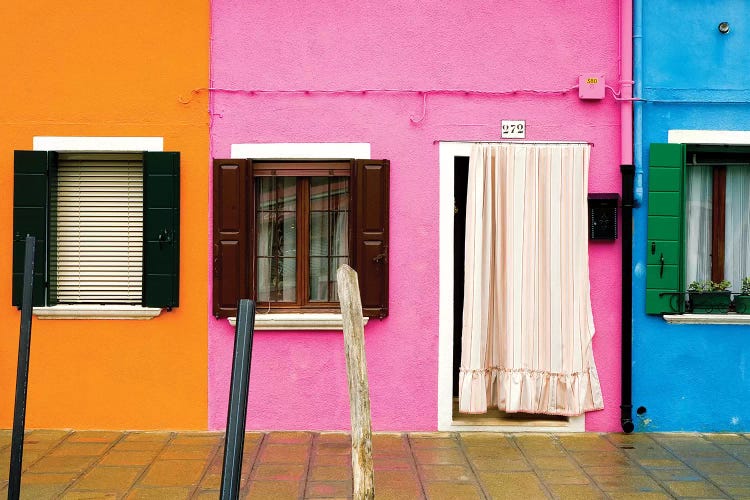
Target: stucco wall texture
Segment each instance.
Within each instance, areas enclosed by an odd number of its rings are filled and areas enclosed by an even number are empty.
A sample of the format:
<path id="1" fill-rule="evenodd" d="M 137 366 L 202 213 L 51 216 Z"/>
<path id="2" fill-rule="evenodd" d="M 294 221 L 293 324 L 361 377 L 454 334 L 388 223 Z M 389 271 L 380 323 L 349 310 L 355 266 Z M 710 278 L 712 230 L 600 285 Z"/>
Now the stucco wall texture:
<path id="1" fill-rule="evenodd" d="M 195 87 L 205 87 L 208 79 L 209 9 L 205 0 L 187 0 L 178 4 L 144 0 L 59 3 L 51 0 L 10 1 L 0 3 L 0 63 L 3 69 L 3 95 L 0 99 L 0 236 L 4 250 L 0 255 L 0 274 L 4 281 L 0 289 L 0 429 L 12 426 L 20 312 L 11 306 L 11 261 L 13 186 L 13 149 L 32 149 L 33 136 L 163 136 L 165 150 L 181 152 L 181 307 L 148 321 L 106 320 L 33 320 L 26 428 L 128 429 L 205 429 L 207 409 L 207 347 L 205 326 L 207 295 L 206 265 L 208 181 L 208 97 L 199 95 L 187 105 L 178 101 Z"/>
<path id="2" fill-rule="evenodd" d="M 212 2 L 211 101 L 211 156 L 229 158 L 232 143 L 297 142 L 370 142 L 373 157 L 391 160 L 390 315 L 384 321 L 371 320 L 365 330 L 374 429 L 379 430 L 432 430 L 437 428 L 438 327 L 438 140 L 500 140 L 500 119 L 526 119 L 528 140 L 592 142 L 590 192 L 619 191 L 619 105 L 609 96 L 603 101 L 581 102 L 575 89 L 562 95 L 531 92 L 570 89 L 582 73 L 600 73 L 617 88 L 618 3 L 573 1 L 464 2 L 367 0 L 359 2 L 242 2 L 218 0 Z M 249 429 L 346 429 L 350 426 L 342 334 L 333 332 L 256 332 L 250 381 L 248 424 Z M 594 347 L 606 408 L 586 416 L 586 430 L 617 430 L 619 421 L 620 321 L 620 243 L 590 244 L 591 285 L 596 329 Z M 234 331 L 225 320 L 209 319 L 208 428 L 219 429 L 225 425 Z M 357 94 L 286 93 L 290 90 L 334 90 L 338 89 L 521 91 L 515 94 L 493 96 L 452 92 L 430 93 L 422 121 L 423 98 L 420 94 L 372 92 Z M 268 93 L 243 92 L 254 90 L 277 91 Z"/>

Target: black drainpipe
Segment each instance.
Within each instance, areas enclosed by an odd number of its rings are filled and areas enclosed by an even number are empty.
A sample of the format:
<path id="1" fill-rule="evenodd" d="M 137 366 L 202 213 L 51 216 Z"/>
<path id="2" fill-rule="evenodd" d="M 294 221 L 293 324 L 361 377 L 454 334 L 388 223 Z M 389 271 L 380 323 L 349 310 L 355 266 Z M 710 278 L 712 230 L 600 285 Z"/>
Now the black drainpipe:
<path id="1" fill-rule="evenodd" d="M 622 176 L 622 278 L 621 335 L 622 339 L 621 356 L 621 427 L 625 433 L 631 433 L 634 429 L 632 417 L 632 244 L 633 212 L 634 200 L 633 195 L 634 165 L 620 165 Z"/>

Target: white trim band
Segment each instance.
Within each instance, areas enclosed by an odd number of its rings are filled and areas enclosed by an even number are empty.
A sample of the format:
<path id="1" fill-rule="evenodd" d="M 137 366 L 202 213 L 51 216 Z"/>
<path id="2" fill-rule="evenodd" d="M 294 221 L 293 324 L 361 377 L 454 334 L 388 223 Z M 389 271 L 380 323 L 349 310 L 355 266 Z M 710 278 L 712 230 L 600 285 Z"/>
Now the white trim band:
<path id="1" fill-rule="evenodd" d="M 663 319 L 667 322 L 673 324 L 729 324 L 746 325 L 750 324 L 750 314 L 683 314 L 681 315 L 663 315 Z"/>
<path id="2" fill-rule="evenodd" d="M 256 314 L 255 319 L 255 330 L 266 330 L 270 331 L 289 330 L 330 330 L 343 331 L 343 320 L 341 314 L 331 313 L 269 313 L 267 314 Z M 236 326 L 236 317 L 229 317 L 228 320 L 231 326 Z M 365 325 L 369 322 L 369 317 L 363 317 L 363 324 Z"/>
<path id="3" fill-rule="evenodd" d="M 159 315 L 163 309 L 159 308 L 153 308 L 131 305 L 107 305 L 83 304 L 81 305 L 61 305 L 46 307 L 33 307 L 33 314 L 39 319 L 107 319 L 144 320 L 151 319 Z"/>

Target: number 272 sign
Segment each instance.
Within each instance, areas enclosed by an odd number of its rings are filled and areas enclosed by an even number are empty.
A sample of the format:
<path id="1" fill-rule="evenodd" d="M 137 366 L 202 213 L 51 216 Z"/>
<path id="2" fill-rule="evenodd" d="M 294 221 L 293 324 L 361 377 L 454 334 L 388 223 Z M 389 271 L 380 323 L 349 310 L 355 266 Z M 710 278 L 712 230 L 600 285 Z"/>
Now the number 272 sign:
<path id="1" fill-rule="evenodd" d="M 521 139 L 525 138 L 525 134 L 526 130 L 525 120 L 501 120 L 501 138 L 514 138 Z"/>

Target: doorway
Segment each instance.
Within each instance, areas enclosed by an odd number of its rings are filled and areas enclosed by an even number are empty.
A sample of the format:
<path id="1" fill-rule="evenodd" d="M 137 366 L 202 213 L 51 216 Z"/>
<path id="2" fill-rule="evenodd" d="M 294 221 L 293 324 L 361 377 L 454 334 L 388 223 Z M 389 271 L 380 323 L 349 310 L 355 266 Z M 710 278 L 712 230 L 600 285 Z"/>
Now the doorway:
<path id="1" fill-rule="evenodd" d="M 466 218 L 466 205 L 471 142 L 441 142 L 439 154 L 440 162 L 440 239 L 439 243 L 440 267 L 438 394 L 438 429 L 444 431 L 559 432 L 584 431 L 584 417 L 558 417 L 545 415 L 511 414 L 500 412 L 497 408 L 489 409 L 487 413 L 474 415 L 460 414 L 457 409 L 458 379 L 461 357 L 461 334 L 463 319 L 463 303 Z"/>

